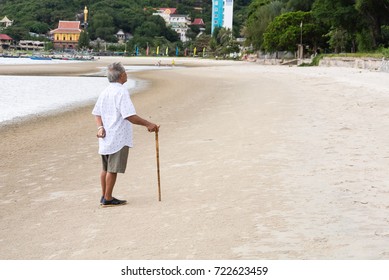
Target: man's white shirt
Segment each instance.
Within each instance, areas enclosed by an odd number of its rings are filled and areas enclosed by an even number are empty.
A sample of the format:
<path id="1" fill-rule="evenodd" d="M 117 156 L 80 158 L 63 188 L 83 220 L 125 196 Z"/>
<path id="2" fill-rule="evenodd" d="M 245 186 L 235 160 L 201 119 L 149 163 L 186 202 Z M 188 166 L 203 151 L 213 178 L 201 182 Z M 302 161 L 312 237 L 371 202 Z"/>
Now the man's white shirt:
<path id="1" fill-rule="evenodd" d="M 132 125 L 126 118 L 133 115 L 137 115 L 135 109 L 130 97 L 128 89 L 123 85 L 119 83 L 110 83 L 110 85 L 100 94 L 98 99 L 92 112 L 93 115 L 97 116 L 101 116 L 106 135 L 104 138 L 99 138 L 99 154 L 103 155 L 107 155 L 115 153 L 125 146 L 132 147 L 133 145 L 133 139 Z"/>

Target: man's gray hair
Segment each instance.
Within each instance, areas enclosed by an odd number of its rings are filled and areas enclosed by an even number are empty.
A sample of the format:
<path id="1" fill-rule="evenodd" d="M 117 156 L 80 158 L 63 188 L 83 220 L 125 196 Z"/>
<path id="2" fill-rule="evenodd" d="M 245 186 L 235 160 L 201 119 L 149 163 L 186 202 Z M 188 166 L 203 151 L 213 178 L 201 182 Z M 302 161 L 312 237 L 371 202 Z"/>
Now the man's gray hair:
<path id="1" fill-rule="evenodd" d="M 125 73 L 125 69 L 123 66 L 120 62 L 116 62 L 109 65 L 108 64 L 107 71 L 107 75 L 109 82 L 116 82 L 119 80 L 120 76 L 124 71 Z"/>

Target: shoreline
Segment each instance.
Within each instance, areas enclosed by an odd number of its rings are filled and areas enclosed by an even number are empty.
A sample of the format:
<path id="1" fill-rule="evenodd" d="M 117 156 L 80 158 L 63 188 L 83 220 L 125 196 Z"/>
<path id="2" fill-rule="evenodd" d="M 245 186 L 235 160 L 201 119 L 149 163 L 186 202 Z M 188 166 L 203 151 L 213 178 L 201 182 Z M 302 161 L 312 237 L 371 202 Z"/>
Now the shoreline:
<path id="1" fill-rule="evenodd" d="M 82 76 L 97 75 L 101 74 L 100 68 L 105 67 L 109 64 L 115 62 L 121 62 L 124 66 L 133 65 L 155 66 L 159 60 L 161 63 L 161 67 L 172 66 L 173 62 L 175 66 L 196 67 L 216 65 L 230 65 L 236 61 L 217 61 L 209 59 L 170 57 L 100 57 L 92 61 L 76 62 L 72 62 L 57 64 L 0 64 L 0 75 L 14 75 L 29 76 L 33 75 L 44 76 Z"/>
<path id="2" fill-rule="evenodd" d="M 130 152 L 127 172 L 118 177 L 114 195 L 129 201 L 128 205 L 109 209 L 99 207 L 100 190 L 99 181 L 100 160 L 97 151 L 96 129 L 90 106 L 2 131 L 0 173 L 0 214 L 2 222 L 0 229 L 0 258 L 17 260 L 88 259 L 142 260 L 261 259 L 289 260 L 298 259 L 388 259 L 388 192 L 384 182 L 389 181 L 386 167 L 389 163 L 388 122 L 384 121 L 389 115 L 387 90 L 389 81 L 380 74 L 341 69 L 305 69 L 273 67 L 269 68 L 240 62 L 229 65 L 213 63 L 169 71 L 147 71 L 130 74 L 148 82 L 149 86 L 132 97 L 138 115 L 160 124 L 160 147 L 162 202 L 157 201 L 154 135 L 134 125 L 135 146 Z"/>
<path id="3" fill-rule="evenodd" d="M 46 109 L 43 111 L 30 113 L 26 115 L 13 117 L 12 119 L 4 120 L 0 121 L 0 131 L 11 127 L 16 125 L 20 125 L 24 122 L 30 123 L 28 122 L 40 121 L 45 119 L 50 118 L 58 114 L 62 114 L 94 105 L 97 98 L 91 97 L 89 99 L 68 101 L 61 105 L 52 105 L 46 104 L 46 105 L 54 108 L 50 109 Z M 131 85 L 129 85 L 129 89 L 131 94 L 145 90 L 145 89 L 151 85 L 148 81 L 137 78 L 130 73 L 129 74 L 129 79 L 131 79 Z M 92 76 L 100 78 L 106 79 L 106 76 Z M 71 77 L 69 76 L 56 76 L 59 77 Z M 28 75 L 30 76 L 39 77 L 34 75 Z M 82 76 L 80 77 L 91 78 L 89 77 Z M 106 81 L 108 85 L 108 80 L 106 80 Z"/>
<path id="4" fill-rule="evenodd" d="M 80 77 L 105 77 L 105 73 L 101 69 L 113 62 L 120 61 L 125 67 L 132 66 L 155 66 L 152 62 L 156 59 L 161 60 L 161 69 L 135 69 L 127 71 L 129 76 L 134 81 L 135 85 L 130 91 L 136 93 L 144 91 L 150 86 L 151 82 L 146 79 L 140 79 L 136 76 L 145 71 L 160 71 L 171 70 L 178 67 L 200 67 L 204 65 L 213 65 L 215 62 L 208 60 L 185 58 L 177 59 L 177 65 L 172 67 L 169 63 L 172 58 L 158 58 L 140 57 L 136 58 L 126 57 L 101 57 L 103 58 L 92 61 L 62 63 L 56 64 L 0 64 L 0 75 L 5 76 L 32 76 Z M 50 118 L 57 114 L 61 114 L 91 106 L 94 101 L 81 101 L 68 105 L 38 113 L 32 113 L 28 115 L 16 117 L 10 120 L 0 122 L 0 131 L 3 131 L 14 126 L 19 126 L 24 122 L 28 123 L 33 122 L 38 122 L 47 118 Z M 225 65 L 230 65 L 231 62 L 226 62 Z M 148 77 L 151 75 L 145 75 L 144 77 Z"/>

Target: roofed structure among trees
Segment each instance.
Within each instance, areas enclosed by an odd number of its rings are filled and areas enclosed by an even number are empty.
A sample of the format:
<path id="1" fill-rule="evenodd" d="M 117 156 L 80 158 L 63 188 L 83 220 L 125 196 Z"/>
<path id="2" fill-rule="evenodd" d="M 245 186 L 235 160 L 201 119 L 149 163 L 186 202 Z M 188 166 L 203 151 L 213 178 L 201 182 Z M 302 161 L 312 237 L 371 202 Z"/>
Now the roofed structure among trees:
<path id="1" fill-rule="evenodd" d="M 7 18 L 9 17 L 5 16 L 4 17 L 4 18 L 0 20 L 0 26 L 3 27 L 8 28 L 6 27 L 12 26 L 13 22 L 14 21 Z"/>
<path id="2" fill-rule="evenodd" d="M 74 49 L 78 46 L 78 42 L 81 31 L 80 26 L 80 21 L 59 21 L 59 24 L 57 29 L 53 30 L 50 32 L 53 36 L 53 38 L 54 48 L 59 49 Z"/>

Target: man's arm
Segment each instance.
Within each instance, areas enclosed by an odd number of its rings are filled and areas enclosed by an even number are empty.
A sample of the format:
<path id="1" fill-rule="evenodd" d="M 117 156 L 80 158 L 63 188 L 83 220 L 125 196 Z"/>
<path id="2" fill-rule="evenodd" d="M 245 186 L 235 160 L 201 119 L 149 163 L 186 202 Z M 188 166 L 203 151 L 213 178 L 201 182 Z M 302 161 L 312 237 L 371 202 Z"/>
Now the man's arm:
<path id="1" fill-rule="evenodd" d="M 103 124 L 101 116 L 96 115 L 95 118 L 98 129 L 97 133 L 97 137 L 99 138 L 103 138 L 107 135 L 106 134 Z"/>
<path id="2" fill-rule="evenodd" d="M 142 118 L 137 115 L 133 115 L 126 118 L 126 119 L 132 123 L 137 125 L 141 125 L 146 127 L 147 128 L 149 132 L 154 132 L 158 130 L 159 128 L 159 126 L 146 120 Z"/>

